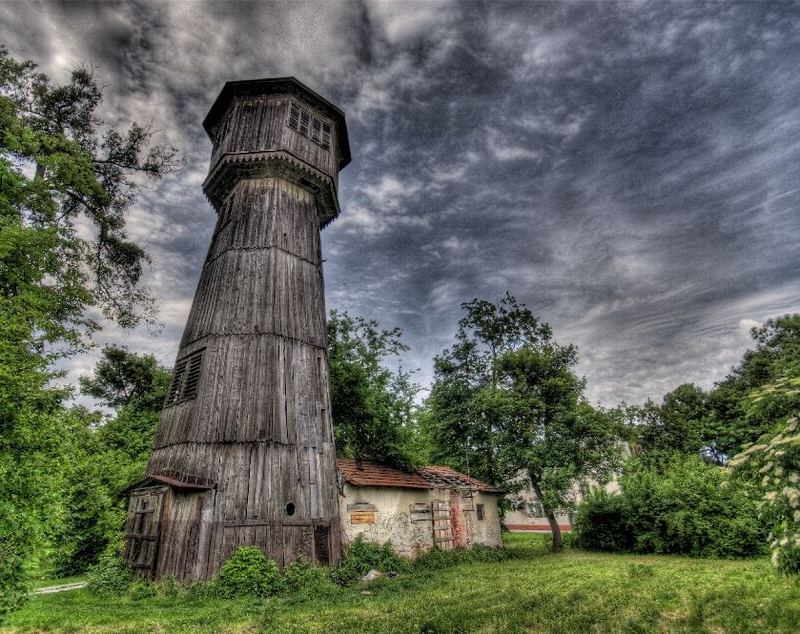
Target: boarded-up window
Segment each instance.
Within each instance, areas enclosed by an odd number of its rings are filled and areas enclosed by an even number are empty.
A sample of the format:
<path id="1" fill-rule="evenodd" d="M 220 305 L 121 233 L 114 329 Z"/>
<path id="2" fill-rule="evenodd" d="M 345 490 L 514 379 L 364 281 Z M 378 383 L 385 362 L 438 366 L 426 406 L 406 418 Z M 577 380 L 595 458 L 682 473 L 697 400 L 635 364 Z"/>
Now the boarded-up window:
<path id="1" fill-rule="evenodd" d="M 330 124 L 315 116 L 305 109 L 292 102 L 289 109 L 288 127 L 294 130 L 318 145 L 325 150 L 329 150 L 331 142 L 331 128 Z"/>
<path id="2" fill-rule="evenodd" d="M 202 363 L 205 347 L 192 353 L 176 362 L 171 384 L 165 402 L 165 408 L 181 402 L 193 399 L 197 396 L 197 391 L 201 373 Z"/>
<path id="3" fill-rule="evenodd" d="M 484 506 L 483 504 L 477 504 L 476 507 L 477 520 L 483 520 L 485 519 L 485 515 Z"/>

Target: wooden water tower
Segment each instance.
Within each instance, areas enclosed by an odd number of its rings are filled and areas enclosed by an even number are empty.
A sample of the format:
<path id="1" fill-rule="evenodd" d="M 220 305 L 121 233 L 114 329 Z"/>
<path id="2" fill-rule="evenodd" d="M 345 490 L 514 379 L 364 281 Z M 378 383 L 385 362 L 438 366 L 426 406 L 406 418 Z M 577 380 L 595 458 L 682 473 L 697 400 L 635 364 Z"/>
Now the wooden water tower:
<path id="1" fill-rule="evenodd" d="M 329 390 L 320 230 L 338 215 L 338 171 L 351 161 L 344 112 L 292 77 L 227 83 L 202 124 L 214 144 L 209 173 L 202 187 L 219 215 L 176 360 L 173 379 L 160 420 L 146 480 L 131 491 L 128 519 L 127 560 L 150 576 L 172 575 L 182 579 L 202 579 L 212 576 L 238 545 L 258 546 L 281 566 L 302 555 L 322 563 L 335 563 L 339 557 L 338 495 Z"/>

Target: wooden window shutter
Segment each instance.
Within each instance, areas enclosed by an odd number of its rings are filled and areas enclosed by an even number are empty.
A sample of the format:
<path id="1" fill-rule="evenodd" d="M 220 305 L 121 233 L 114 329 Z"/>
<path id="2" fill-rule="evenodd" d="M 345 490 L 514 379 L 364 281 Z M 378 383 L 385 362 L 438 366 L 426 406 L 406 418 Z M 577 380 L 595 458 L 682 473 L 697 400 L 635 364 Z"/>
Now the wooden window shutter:
<path id="1" fill-rule="evenodd" d="M 289 127 L 295 130 L 299 130 L 300 110 L 296 104 L 291 103 L 290 108 Z"/>
<path id="2" fill-rule="evenodd" d="M 169 406 L 175 403 L 180 399 L 181 389 L 184 374 L 186 367 L 186 360 L 185 359 L 176 363 L 173 373 L 172 381 L 166 399 L 165 407 Z"/>
<path id="3" fill-rule="evenodd" d="M 311 136 L 311 140 L 319 144 L 321 142 L 322 122 L 318 119 L 314 117 L 312 121 Z"/>
<path id="4" fill-rule="evenodd" d="M 187 375 L 183 393 L 183 400 L 188 400 L 196 397 L 202 363 L 204 349 L 201 349 L 190 356 L 187 360 Z"/>
<path id="5" fill-rule="evenodd" d="M 308 112 L 303 109 L 300 113 L 300 121 L 299 132 L 304 136 L 308 137 L 310 121 L 310 116 Z"/>
<path id="6" fill-rule="evenodd" d="M 321 140 L 320 144 L 323 149 L 328 150 L 330 149 L 331 131 L 330 125 L 323 122 L 322 125 L 322 131 Z"/>
<path id="7" fill-rule="evenodd" d="M 292 101 L 290 104 L 289 111 L 288 127 L 289 127 L 318 145 L 326 151 L 330 149 L 331 143 L 331 128 L 330 124 L 312 114 Z"/>
<path id="8" fill-rule="evenodd" d="M 191 400 L 197 396 L 197 391 L 201 374 L 202 361 L 205 348 L 193 352 L 193 353 L 179 360 L 176 364 L 172 380 L 165 403 L 165 408 L 187 400 Z"/>

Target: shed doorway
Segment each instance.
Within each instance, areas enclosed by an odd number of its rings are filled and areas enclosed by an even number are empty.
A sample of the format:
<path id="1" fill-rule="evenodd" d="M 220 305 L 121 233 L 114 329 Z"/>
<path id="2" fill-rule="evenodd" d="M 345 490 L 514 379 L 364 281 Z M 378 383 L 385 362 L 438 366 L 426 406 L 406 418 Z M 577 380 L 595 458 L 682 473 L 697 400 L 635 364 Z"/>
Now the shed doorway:
<path id="1" fill-rule="evenodd" d="M 139 490 L 132 493 L 130 498 L 126 526 L 126 546 L 125 559 L 128 565 L 138 573 L 148 578 L 153 578 L 155 573 L 164 505 L 166 488 L 159 487 Z"/>

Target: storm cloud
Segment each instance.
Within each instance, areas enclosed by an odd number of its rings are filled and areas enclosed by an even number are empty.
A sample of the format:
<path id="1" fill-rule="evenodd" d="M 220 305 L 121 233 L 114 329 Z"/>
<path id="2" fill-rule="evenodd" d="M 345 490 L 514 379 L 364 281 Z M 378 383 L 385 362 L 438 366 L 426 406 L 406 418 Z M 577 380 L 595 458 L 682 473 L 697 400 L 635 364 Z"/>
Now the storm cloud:
<path id="1" fill-rule="evenodd" d="M 98 339 L 157 354 L 164 363 L 172 364 L 216 216 L 200 190 L 212 148 L 199 124 L 226 80 L 293 75 L 340 106 L 347 114 L 353 158 L 341 178 L 342 215 L 323 233 L 327 305 L 404 328 L 411 351 L 402 361 L 425 385 L 432 377 L 432 357 L 451 343 L 462 302 L 478 297 L 496 300 L 508 290 L 553 326 L 558 341 L 577 343 L 590 398 L 606 405 L 655 398 L 685 381 L 708 387 L 724 376 L 750 343 L 748 329 L 768 318 L 800 310 L 800 6 L 794 3 L 606 2 L 395 2 L 340 3 L 145 2 L 66 4 L 9 2 L 0 5 L 0 38 L 14 56 L 34 59 L 52 78 L 63 81 L 74 64 L 93 65 L 106 88 L 103 117 L 118 126 L 132 120 L 154 124 L 160 141 L 177 145 L 190 158 L 184 171 L 143 192 L 131 217 L 131 235 L 146 245 L 154 259 L 147 281 L 161 304 L 162 331 L 125 333 L 109 324 Z M 72 377 L 90 371 L 96 354 L 72 360 Z"/>

